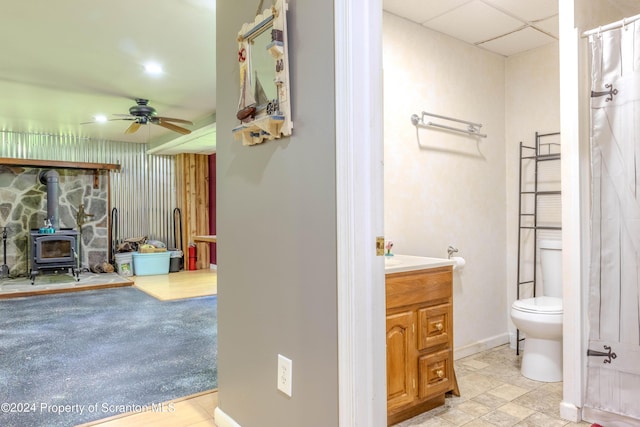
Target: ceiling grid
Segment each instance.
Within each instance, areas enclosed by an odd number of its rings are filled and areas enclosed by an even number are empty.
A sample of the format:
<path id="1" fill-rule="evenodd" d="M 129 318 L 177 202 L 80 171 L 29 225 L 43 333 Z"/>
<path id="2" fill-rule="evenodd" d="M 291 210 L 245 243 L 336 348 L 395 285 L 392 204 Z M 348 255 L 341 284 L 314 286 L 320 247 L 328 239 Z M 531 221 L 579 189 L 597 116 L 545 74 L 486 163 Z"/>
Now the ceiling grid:
<path id="1" fill-rule="evenodd" d="M 444 2 L 437 0 L 383 0 L 383 8 L 389 12 L 422 25 L 430 29 L 488 50 L 506 57 L 545 45 L 557 41 L 559 35 L 558 24 L 558 7 L 557 0 L 538 0 L 534 2 L 518 0 L 456 0 Z"/>

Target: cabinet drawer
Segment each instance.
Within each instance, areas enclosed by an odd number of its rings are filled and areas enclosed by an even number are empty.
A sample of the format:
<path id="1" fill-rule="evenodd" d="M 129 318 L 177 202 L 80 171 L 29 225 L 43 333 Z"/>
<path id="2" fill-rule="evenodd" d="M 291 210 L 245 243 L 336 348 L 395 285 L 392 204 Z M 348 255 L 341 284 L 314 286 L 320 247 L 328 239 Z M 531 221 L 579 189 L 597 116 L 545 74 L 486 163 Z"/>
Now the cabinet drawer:
<path id="1" fill-rule="evenodd" d="M 420 357 L 418 363 L 418 372 L 419 382 L 418 397 L 422 399 L 431 397 L 445 393 L 453 389 L 453 359 L 451 350 L 445 350 Z"/>
<path id="2" fill-rule="evenodd" d="M 444 267 L 436 269 L 393 274 L 386 276 L 386 301 L 387 309 L 414 304 L 425 303 L 450 298 L 452 294 L 452 267 Z"/>
<path id="3" fill-rule="evenodd" d="M 449 303 L 431 307 L 418 309 L 418 349 L 423 350 L 438 345 L 443 345 L 450 346 L 450 341 L 452 334 L 452 305 Z"/>

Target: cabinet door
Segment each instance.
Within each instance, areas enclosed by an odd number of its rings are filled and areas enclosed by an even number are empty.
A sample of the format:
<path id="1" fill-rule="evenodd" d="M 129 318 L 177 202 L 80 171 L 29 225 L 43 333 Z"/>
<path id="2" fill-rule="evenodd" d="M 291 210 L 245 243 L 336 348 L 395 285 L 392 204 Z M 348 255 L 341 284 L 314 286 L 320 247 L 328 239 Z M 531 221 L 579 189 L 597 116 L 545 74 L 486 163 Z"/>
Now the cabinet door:
<path id="1" fill-rule="evenodd" d="M 408 311 L 386 316 L 387 366 L 387 390 L 388 412 L 396 408 L 413 401 L 415 396 L 416 390 L 415 382 L 417 366 L 417 360 L 415 346 L 415 311 Z"/>
<path id="2" fill-rule="evenodd" d="M 418 396 L 421 399 L 428 398 L 443 394 L 453 389 L 453 362 L 452 351 L 448 349 L 419 357 L 418 368 L 419 387 Z"/>
<path id="3" fill-rule="evenodd" d="M 451 328 L 452 304 L 443 304 L 437 306 L 419 309 L 418 312 L 418 348 L 421 350 L 438 345 L 442 345 L 451 346 Z"/>

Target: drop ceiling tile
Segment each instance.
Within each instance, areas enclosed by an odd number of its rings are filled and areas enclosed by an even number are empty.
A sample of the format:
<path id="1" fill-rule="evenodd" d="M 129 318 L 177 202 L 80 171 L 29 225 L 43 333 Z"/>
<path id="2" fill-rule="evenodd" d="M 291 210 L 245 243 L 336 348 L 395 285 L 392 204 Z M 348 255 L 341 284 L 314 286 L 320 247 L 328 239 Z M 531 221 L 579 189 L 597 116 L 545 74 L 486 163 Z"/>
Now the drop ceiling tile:
<path id="1" fill-rule="evenodd" d="M 535 26 L 550 34 L 554 35 L 557 38 L 559 38 L 559 23 L 558 16 L 554 16 L 545 20 L 535 23 Z"/>
<path id="2" fill-rule="evenodd" d="M 471 0 L 449 0 L 445 1 L 439 0 L 383 0 L 383 10 L 384 10 L 417 23 L 421 24 L 428 20 L 452 10 L 465 3 L 467 3 Z"/>
<path id="3" fill-rule="evenodd" d="M 513 31 L 523 26 L 522 22 L 507 15 L 480 1 L 475 0 L 447 13 L 426 22 L 423 25 L 434 30 L 473 44 L 488 40 Z"/>
<path id="4" fill-rule="evenodd" d="M 519 18 L 529 22 L 540 20 L 558 14 L 558 0 L 530 0 L 526 1 L 522 0 L 484 0 L 488 3 L 494 5 L 498 8 L 512 14 Z"/>
<path id="5" fill-rule="evenodd" d="M 481 44 L 479 46 L 504 56 L 509 56 L 532 49 L 543 46 L 556 40 L 545 34 L 530 27 L 527 28 Z"/>

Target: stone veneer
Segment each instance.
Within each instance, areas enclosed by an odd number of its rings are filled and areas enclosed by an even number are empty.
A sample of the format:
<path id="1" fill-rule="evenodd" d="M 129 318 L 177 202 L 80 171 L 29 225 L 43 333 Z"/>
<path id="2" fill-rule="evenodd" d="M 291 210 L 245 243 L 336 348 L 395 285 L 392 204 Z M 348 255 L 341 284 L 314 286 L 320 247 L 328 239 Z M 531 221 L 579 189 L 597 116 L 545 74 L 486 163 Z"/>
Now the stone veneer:
<path id="1" fill-rule="evenodd" d="M 29 274 L 28 246 L 30 230 L 42 227 L 47 216 L 46 185 L 39 183 L 38 174 L 48 168 L 36 168 L 0 165 L 0 227 L 7 227 L 7 258 L 6 263 L 9 267 L 11 278 Z M 80 248 L 82 268 L 86 268 L 108 260 L 108 176 L 102 171 L 98 173 L 97 180 L 98 188 L 94 188 L 94 171 L 79 169 L 56 169 L 60 176 L 59 183 L 59 227 L 77 229 L 76 217 L 80 204 L 84 204 L 86 213 L 93 214 L 82 227 Z"/>

